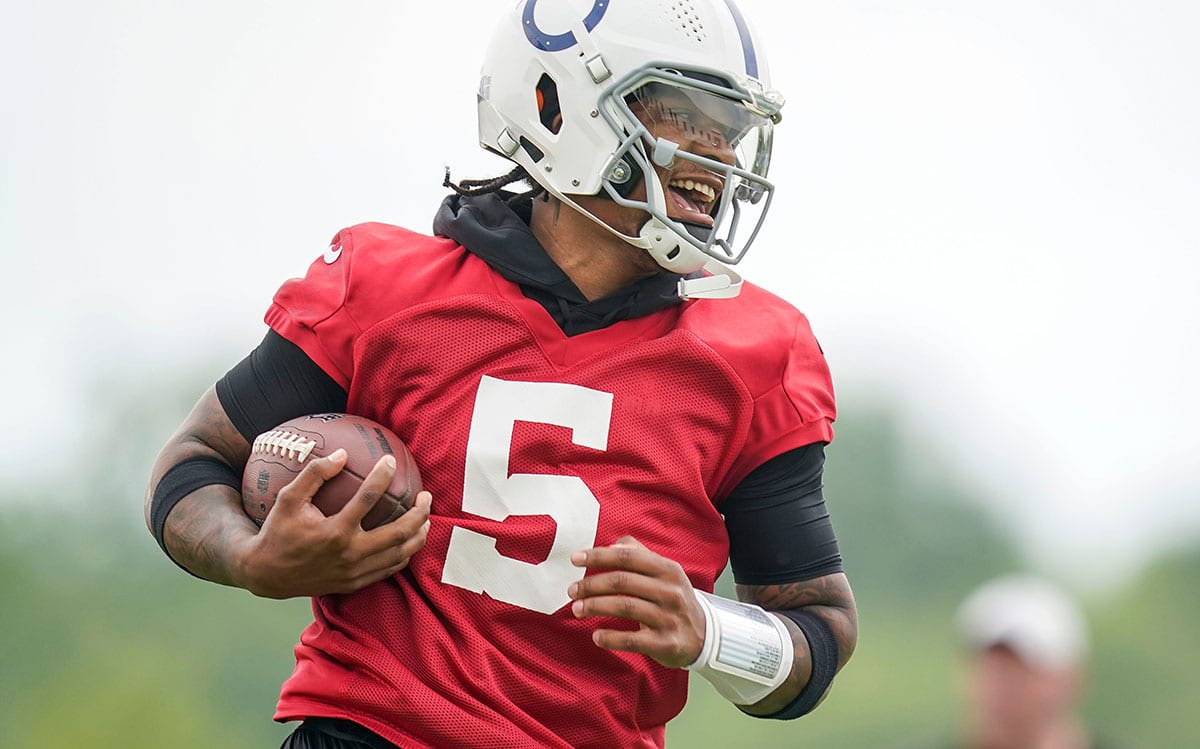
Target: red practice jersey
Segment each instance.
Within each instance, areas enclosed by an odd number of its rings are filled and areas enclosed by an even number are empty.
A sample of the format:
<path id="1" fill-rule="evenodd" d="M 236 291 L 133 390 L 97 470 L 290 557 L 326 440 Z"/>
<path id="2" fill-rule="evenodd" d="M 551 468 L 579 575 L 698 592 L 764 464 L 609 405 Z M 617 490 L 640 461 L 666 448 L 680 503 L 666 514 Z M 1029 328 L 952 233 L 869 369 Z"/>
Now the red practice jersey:
<path id="1" fill-rule="evenodd" d="M 356 721 L 402 747 L 660 747 L 667 722 L 684 707 L 688 674 L 641 655 L 603 651 L 590 638 L 598 627 L 631 628 L 622 620 L 575 620 L 566 589 L 584 573 L 568 561 L 572 552 L 633 536 L 652 550 L 681 564 L 695 587 L 709 592 L 728 560 L 728 538 L 717 506 L 748 472 L 783 451 L 831 438 L 834 405 L 828 369 L 805 318 L 790 305 L 750 284 L 733 300 L 691 301 L 568 339 L 543 307 L 454 241 L 370 223 L 343 231 L 303 278 L 286 282 L 266 315 L 269 326 L 301 348 L 349 393 L 347 411 L 377 420 L 394 430 L 410 448 L 434 499 L 427 543 L 402 574 L 352 594 L 314 598 L 315 621 L 301 635 L 294 674 L 284 683 L 275 718 L 338 717 Z"/>

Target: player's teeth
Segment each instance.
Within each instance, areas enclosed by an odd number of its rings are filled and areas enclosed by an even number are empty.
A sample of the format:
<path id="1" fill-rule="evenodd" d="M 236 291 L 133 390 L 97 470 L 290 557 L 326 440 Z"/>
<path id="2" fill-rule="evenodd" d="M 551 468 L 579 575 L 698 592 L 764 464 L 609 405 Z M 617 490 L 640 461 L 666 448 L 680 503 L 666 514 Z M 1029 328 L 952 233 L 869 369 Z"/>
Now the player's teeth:
<path id="1" fill-rule="evenodd" d="M 679 188 L 685 190 L 698 192 L 706 197 L 710 201 L 715 199 L 715 190 L 711 187 L 705 184 L 688 179 L 682 180 L 671 180 L 670 186 Z"/>

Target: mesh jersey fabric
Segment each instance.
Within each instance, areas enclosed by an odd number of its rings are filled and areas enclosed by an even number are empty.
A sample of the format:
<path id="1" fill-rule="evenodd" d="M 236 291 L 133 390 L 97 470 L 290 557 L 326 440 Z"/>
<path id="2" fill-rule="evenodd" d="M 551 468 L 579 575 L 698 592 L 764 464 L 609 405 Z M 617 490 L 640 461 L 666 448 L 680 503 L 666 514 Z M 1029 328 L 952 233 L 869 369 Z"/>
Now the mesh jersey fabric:
<path id="1" fill-rule="evenodd" d="M 682 565 L 694 586 L 709 592 L 728 559 L 728 544 L 718 503 L 749 471 L 783 451 L 832 438 L 833 398 L 828 369 L 803 315 L 755 286 L 733 300 L 689 302 L 568 339 L 539 304 L 455 242 L 376 223 L 342 231 L 334 240 L 342 251 L 333 264 L 317 259 L 306 277 L 285 283 L 265 317 L 272 328 L 302 349 L 349 393 L 347 410 L 388 424 L 411 448 L 434 500 L 428 541 L 403 573 L 352 595 L 314 598 L 314 619 L 296 647 L 297 668 L 282 688 L 276 719 L 318 716 L 352 719 L 402 747 L 662 747 L 666 722 L 681 710 L 686 696 L 687 672 L 662 667 L 644 656 L 603 651 L 589 639 L 595 627 L 630 628 L 625 621 L 576 620 L 569 613 L 570 552 L 630 535 Z"/>

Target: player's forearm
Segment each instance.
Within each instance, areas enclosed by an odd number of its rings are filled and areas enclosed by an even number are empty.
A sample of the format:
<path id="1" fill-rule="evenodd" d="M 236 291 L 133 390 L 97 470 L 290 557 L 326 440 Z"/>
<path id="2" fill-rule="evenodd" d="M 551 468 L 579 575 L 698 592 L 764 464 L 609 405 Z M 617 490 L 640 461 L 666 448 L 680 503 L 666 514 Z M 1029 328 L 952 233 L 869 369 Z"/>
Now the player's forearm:
<path id="1" fill-rule="evenodd" d="M 195 575 L 223 584 L 247 587 L 238 573 L 238 559 L 245 542 L 256 534 L 257 528 L 243 510 L 239 488 L 241 467 L 245 462 L 250 447 L 230 422 L 214 391 L 211 387 L 200 399 L 181 427 L 162 449 L 155 463 L 146 496 L 146 522 L 171 558 Z"/>
<path id="2" fill-rule="evenodd" d="M 248 587 L 240 573 L 239 561 L 245 544 L 256 534 L 257 528 L 242 509 L 240 495 L 230 487 L 213 485 L 203 487 L 179 501 L 169 515 L 164 528 L 164 541 L 171 558 L 197 576 L 217 583 L 241 587 Z"/>
<path id="3" fill-rule="evenodd" d="M 837 651 L 836 670 L 840 671 L 852 655 L 857 643 L 857 613 L 852 591 L 844 574 L 839 573 L 804 582 L 772 586 L 737 586 L 739 600 L 757 604 L 768 611 L 803 611 L 814 616 L 826 625 L 836 645 Z M 787 678 L 774 692 L 756 704 L 740 707 L 747 713 L 760 716 L 774 714 L 791 704 L 808 685 L 813 673 L 813 658 L 809 640 L 797 624 L 786 616 L 780 616 L 791 636 L 793 647 L 793 667 Z"/>

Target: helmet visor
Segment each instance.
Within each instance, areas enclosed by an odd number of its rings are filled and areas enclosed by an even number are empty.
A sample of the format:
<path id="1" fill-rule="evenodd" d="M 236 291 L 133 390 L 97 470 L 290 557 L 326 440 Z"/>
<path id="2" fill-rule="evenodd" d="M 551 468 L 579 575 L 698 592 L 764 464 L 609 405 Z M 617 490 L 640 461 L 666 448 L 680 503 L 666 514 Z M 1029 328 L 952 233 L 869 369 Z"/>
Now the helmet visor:
<path id="1" fill-rule="evenodd" d="M 768 123 L 767 118 L 749 111 L 743 103 L 705 91 L 654 81 L 639 87 L 626 98 L 631 110 L 640 122 L 657 137 L 663 137 L 678 143 L 696 143 L 702 150 L 714 151 L 735 150 L 747 134 Z"/>

